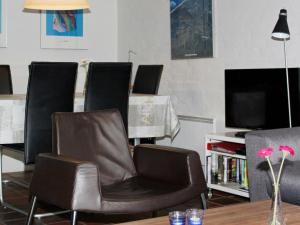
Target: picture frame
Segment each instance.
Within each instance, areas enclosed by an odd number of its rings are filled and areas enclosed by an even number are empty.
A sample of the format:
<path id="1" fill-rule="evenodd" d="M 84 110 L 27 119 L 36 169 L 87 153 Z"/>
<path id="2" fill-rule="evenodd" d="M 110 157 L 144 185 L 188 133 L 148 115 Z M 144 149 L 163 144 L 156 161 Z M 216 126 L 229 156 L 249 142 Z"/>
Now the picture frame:
<path id="1" fill-rule="evenodd" d="M 205 58 L 210 58 L 214 57 L 214 50 L 213 48 L 214 44 L 213 33 L 213 0 L 170 0 L 170 9 L 171 31 L 171 59 L 182 59 Z"/>
<path id="2" fill-rule="evenodd" d="M 88 49 L 87 21 L 88 17 L 83 10 L 65 10 L 61 11 L 55 10 L 49 11 L 43 11 L 41 14 L 41 48 L 46 48 L 69 49 Z"/>
<path id="3" fill-rule="evenodd" d="M 7 9 L 6 2 L 8 0 L 0 0 L 0 47 L 3 48 L 7 47 Z"/>

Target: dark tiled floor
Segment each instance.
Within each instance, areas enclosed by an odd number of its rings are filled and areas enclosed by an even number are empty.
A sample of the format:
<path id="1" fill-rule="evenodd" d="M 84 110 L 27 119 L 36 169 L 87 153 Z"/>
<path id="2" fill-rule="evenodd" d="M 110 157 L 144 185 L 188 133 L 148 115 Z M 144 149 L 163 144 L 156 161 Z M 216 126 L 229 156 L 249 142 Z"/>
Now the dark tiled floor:
<path id="1" fill-rule="evenodd" d="M 111 216 L 107 216 L 96 214 L 85 214 L 81 213 L 79 216 L 79 221 L 78 225 L 93 225 L 110 224 L 122 222 L 147 218 L 151 217 L 151 214 L 127 215 Z M 11 182 L 4 184 L 4 197 L 7 202 L 26 210 L 28 210 L 29 205 L 28 200 L 28 193 L 27 189 L 21 187 Z M 208 202 L 208 208 L 222 207 L 222 206 L 244 202 L 248 202 L 248 199 L 240 197 L 217 191 L 213 191 L 213 196 Z M 25 216 L 21 214 L 8 209 L 4 209 L 3 207 L 0 207 L 0 225 L 21 225 L 25 224 Z M 67 214 L 63 215 L 50 217 L 35 221 L 34 225 L 70 225 L 69 218 L 71 217 Z M 24 173 L 13 173 L 5 174 L 5 179 L 12 180 L 27 184 L 30 182 L 32 172 L 26 172 Z M 170 211 L 177 209 L 178 210 L 184 210 L 188 208 L 196 207 L 200 207 L 200 201 L 201 200 L 197 199 L 176 207 L 161 211 L 157 214 L 160 216 L 165 215 Z M 53 209 L 46 206 L 41 206 L 40 212 L 48 212 Z"/>

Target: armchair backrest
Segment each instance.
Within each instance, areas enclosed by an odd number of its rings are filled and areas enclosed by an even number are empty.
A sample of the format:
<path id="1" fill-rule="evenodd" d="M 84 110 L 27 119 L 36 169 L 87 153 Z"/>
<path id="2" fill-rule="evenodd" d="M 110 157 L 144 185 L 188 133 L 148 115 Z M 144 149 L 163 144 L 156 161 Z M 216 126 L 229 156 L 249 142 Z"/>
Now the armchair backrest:
<path id="1" fill-rule="evenodd" d="M 12 80 L 11 75 L 10 66 L 8 65 L 0 65 L 0 94 L 13 94 Z"/>
<path id="2" fill-rule="evenodd" d="M 52 127 L 51 116 L 53 112 L 73 112 L 74 96 L 78 64 L 69 62 L 32 62 L 30 66 L 30 71 L 27 92 L 26 105 L 24 146 L 25 156 L 24 160 L 25 164 L 34 163 L 36 156 L 40 153 L 52 152 Z"/>
<path id="3" fill-rule="evenodd" d="M 99 168 L 101 185 L 107 185 L 127 179 L 136 175 L 136 170 L 134 166 L 133 161 L 128 148 L 128 141 L 121 115 L 117 109 L 112 109 L 110 110 L 106 110 L 90 112 L 68 113 L 55 113 L 53 120 L 53 151 L 60 155 L 74 158 L 79 160 L 93 162 Z"/>
<path id="4" fill-rule="evenodd" d="M 260 158 L 255 154 L 262 148 L 271 147 L 276 151 L 269 157 L 273 164 L 277 164 L 281 162 L 281 153 L 282 152 L 278 151 L 280 145 L 287 145 L 293 148 L 298 151 L 300 147 L 300 127 L 295 127 L 291 128 L 286 128 L 267 130 L 260 130 L 248 132 L 245 137 L 246 150 L 248 171 L 249 189 L 250 197 L 251 201 L 255 201 L 268 199 L 269 197 L 266 184 L 270 183 L 268 172 L 269 168 L 268 164 L 265 159 Z M 288 159 L 290 162 L 296 160 L 300 160 L 300 154 L 296 153 L 294 157 L 289 157 Z"/>
<path id="5" fill-rule="evenodd" d="M 163 69 L 163 65 L 139 65 L 135 78 L 132 93 L 153 94 L 157 94 L 158 92 L 161 76 Z"/>
<path id="6" fill-rule="evenodd" d="M 105 62 L 93 62 L 89 64 L 86 93 L 85 97 L 84 111 L 91 111 L 107 109 L 116 108 L 120 111 L 125 127 L 127 133 L 128 127 L 128 111 L 129 91 L 129 87 L 131 75 L 132 63 L 112 62 L 113 63 Z"/>

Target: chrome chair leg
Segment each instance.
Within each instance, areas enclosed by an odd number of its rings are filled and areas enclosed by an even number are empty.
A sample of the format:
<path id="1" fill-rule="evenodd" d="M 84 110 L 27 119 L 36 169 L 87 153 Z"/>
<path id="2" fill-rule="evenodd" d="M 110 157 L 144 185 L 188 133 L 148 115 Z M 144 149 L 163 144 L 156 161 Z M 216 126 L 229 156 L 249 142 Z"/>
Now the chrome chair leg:
<path id="1" fill-rule="evenodd" d="M 72 214 L 72 216 L 71 225 L 77 225 L 77 211 L 73 211 Z"/>
<path id="2" fill-rule="evenodd" d="M 34 213 L 36 210 L 36 203 L 37 197 L 35 196 L 33 196 L 31 201 L 31 205 L 29 213 L 27 217 L 26 224 L 27 225 L 31 225 L 33 221 L 34 217 Z"/>
<path id="3" fill-rule="evenodd" d="M 153 217 L 151 218 L 155 218 L 158 217 L 158 211 L 153 211 L 151 216 Z"/>
<path id="4" fill-rule="evenodd" d="M 71 212 L 71 210 L 64 210 L 60 211 L 57 211 L 48 213 L 44 213 L 36 214 L 34 216 L 35 218 L 40 219 L 45 217 L 49 217 L 57 215 L 64 214 Z"/>
<path id="5" fill-rule="evenodd" d="M 4 146 L 0 145 L 0 203 L 4 208 L 8 208 L 18 212 L 24 215 L 27 215 L 27 212 L 18 208 L 17 208 L 10 204 L 5 202 L 4 200 L 3 193 L 3 147 Z"/>
<path id="6" fill-rule="evenodd" d="M 207 203 L 205 193 L 201 193 L 201 200 L 204 211 L 205 210 L 207 209 Z"/>

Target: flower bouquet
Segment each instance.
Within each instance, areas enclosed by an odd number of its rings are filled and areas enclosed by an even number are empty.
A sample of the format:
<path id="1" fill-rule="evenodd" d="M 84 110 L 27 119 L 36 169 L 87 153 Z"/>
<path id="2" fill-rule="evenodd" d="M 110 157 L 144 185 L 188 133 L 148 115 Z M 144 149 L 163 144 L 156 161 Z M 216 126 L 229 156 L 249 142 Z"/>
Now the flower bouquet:
<path id="1" fill-rule="evenodd" d="M 294 149 L 288 146 L 280 146 L 278 150 L 282 152 L 282 159 L 277 177 L 275 175 L 274 171 L 270 157 L 273 153 L 274 152 L 273 148 L 269 147 L 267 148 L 263 148 L 258 151 L 257 156 L 261 157 L 266 159 L 270 168 L 270 171 L 272 176 L 273 184 L 272 213 L 270 218 L 269 225 L 285 225 L 285 223 L 284 219 L 280 210 L 280 201 L 281 201 L 279 197 L 280 193 L 279 187 L 280 183 L 280 179 L 284 162 L 287 156 L 290 155 L 294 157 L 295 153 Z"/>

